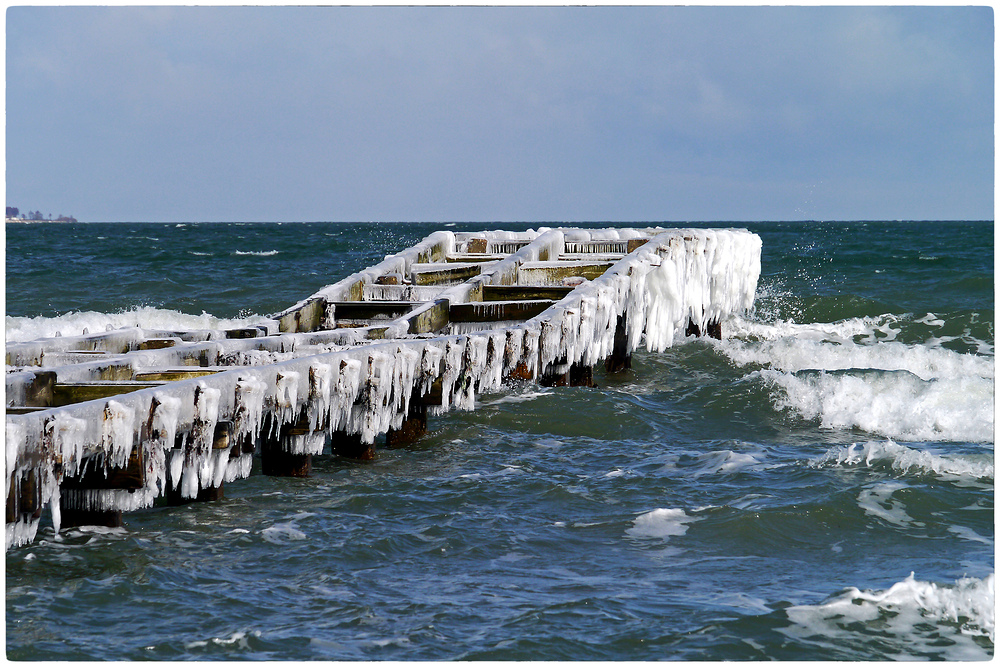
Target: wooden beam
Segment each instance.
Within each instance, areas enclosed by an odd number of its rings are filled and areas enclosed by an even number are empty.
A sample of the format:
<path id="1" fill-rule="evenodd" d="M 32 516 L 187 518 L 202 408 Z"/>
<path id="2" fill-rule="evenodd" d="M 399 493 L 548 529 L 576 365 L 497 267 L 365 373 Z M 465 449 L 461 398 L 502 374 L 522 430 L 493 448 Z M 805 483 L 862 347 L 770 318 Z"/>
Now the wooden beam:
<path id="1" fill-rule="evenodd" d="M 483 285 L 482 286 L 482 301 L 550 300 L 557 301 L 568 295 L 575 288 L 566 286 L 500 285 Z"/>
<path id="2" fill-rule="evenodd" d="M 479 275 L 482 271 L 482 265 L 477 263 L 462 264 L 458 263 L 451 264 L 447 263 L 435 263 L 431 264 L 414 264 L 411 268 L 411 283 L 415 285 L 429 285 L 455 283 L 459 283 Z"/>
<path id="3" fill-rule="evenodd" d="M 153 383 L 178 381 L 201 377 L 221 372 L 224 368 L 191 367 L 186 367 L 182 368 L 177 368 L 135 372 L 133 379 L 137 382 L 142 382 Z"/>
<path id="4" fill-rule="evenodd" d="M 450 315 L 449 301 L 445 299 L 440 299 L 433 302 L 430 306 L 417 309 L 406 318 L 408 322 L 408 333 L 414 334 L 427 333 L 438 331 L 448 324 Z"/>
<path id="5" fill-rule="evenodd" d="M 288 312 L 279 319 L 279 333 L 294 333 L 315 331 L 323 328 L 326 312 L 326 302 L 320 296 L 309 300 L 300 307 Z"/>
<path id="6" fill-rule="evenodd" d="M 498 301 L 459 303 L 450 305 L 449 318 L 451 322 L 487 322 L 510 321 L 525 321 L 541 313 L 556 302 L 549 300 L 526 300 L 524 301 Z"/>
<path id="7" fill-rule="evenodd" d="M 92 457 L 82 465 L 83 472 L 79 476 L 64 478 L 60 486 L 64 489 L 76 490 L 99 489 L 121 489 L 134 490 L 142 488 L 145 484 L 145 472 L 141 447 L 134 447 L 125 466 L 120 468 L 107 466 L 99 457 Z"/>
<path id="8" fill-rule="evenodd" d="M 54 386 L 52 407 L 59 407 L 87 401 L 101 399 L 154 387 L 161 386 L 161 382 L 111 381 L 109 382 L 72 383 L 58 383 Z"/>
<path id="9" fill-rule="evenodd" d="M 612 266 L 612 262 L 566 262 L 553 261 L 549 262 L 525 262 L 518 267 L 518 284 L 559 285 L 565 278 L 582 277 L 592 281 L 604 274 L 606 270 Z"/>

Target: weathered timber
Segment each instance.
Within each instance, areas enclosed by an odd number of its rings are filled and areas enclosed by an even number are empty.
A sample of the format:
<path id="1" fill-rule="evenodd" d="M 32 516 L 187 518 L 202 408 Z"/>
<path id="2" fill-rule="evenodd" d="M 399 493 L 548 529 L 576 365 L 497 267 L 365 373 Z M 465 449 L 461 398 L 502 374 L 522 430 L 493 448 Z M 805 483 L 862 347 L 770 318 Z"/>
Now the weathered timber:
<path id="1" fill-rule="evenodd" d="M 626 325 L 627 317 L 623 315 L 617 318 L 614 336 L 614 346 L 612 352 L 605 360 L 605 371 L 611 373 L 619 373 L 631 368 L 631 355 L 628 348 L 628 339 Z"/>
<path id="2" fill-rule="evenodd" d="M 562 284 L 564 280 L 572 278 L 584 278 L 588 280 L 594 280 L 604 274 L 606 270 L 613 265 L 609 262 L 591 262 L 585 261 L 575 262 L 540 261 L 536 262 L 525 262 L 518 269 L 518 284 L 558 285 Z"/>
<path id="3" fill-rule="evenodd" d="M 57 377 L 55 372 L 51 371 L 36 371 L 33 378 L 26 385 L 23 406 L 28 407 L 51 407 L 54 403 L 54 391 L 56 384 Z"/>
<path id="4" fill-rule="evenodd" d="M 527 320 L 540 314 L 555 302 L 551 300 L 527 300 L 523 301 L 498 301 L 451 304 L 449 311 L 449 320 L 453 322 L 485 322 L 508 321 L 522 321 Z"/>
<path id="5" fill-rule="evenodd" d="M 445 263 L 440 264 L 414 265 L 411 270 L 411 282 L 415 285 L 430 285 L 459 283 L 479 275 L 482 271 L 482 265 L 477 263 Z"/>
<path id="6" fill-rule="evenodd" d="M 279 331 L 290 333 L 315 331 L 322 326 L 326 317 L 326 301 L 321 298 L 312 298 L 300 307 L 288 313 L 279 319 Z"/>
<path id="7" fill-rule="evenodd" d="M 65 477 L 60 485 L 62 489 L 74 490 L 103 489 L 115 489 L 134 490 L 142 488 L 145 484 L 145 467 L 143 461 L 143 453 L 141 447 L 134 447 L 124 467 L 109 466 L 102 456 L 94 456 L 84 462 L 81 473 L 74 477 Z"/>
<path id="8" fill-rule="evenodd" d="M 443 298 L 419 308 L 415 309 L 405 318 L 408 323 L 407 332 L 413 334 L 432 333 L 438 331 L 448 324 L 450 315 L 449 302 Z"/>
<path id="9" fill-rule="evenodd" d="M 419 302 L 399 301 L 349 301 L 333 302 L 329 305 L 332 309 L 333 317 L 339 327 L 348 326 L 341 321 L 349 321 L 394 320 L 406 314 L 420 304 Z"/>
<path id="10" fill-rule="evenodd" d="M 498 285 L 488 284 L 482 286 L 482 301 L 520 301 L 543 300 L 557 301 L 567 296 L 574 288 L 569 286 L 555 285 L 546 285 L 542 286 L 532 285 Z"/>
<path id="11" fill-rule="evenodd" d="M 130 393 L 139 390 L 158 386 L 163 383 L 153 382 L 119 381 L 109 382 L 58 383 L 53 387 L 52 403 L 51 407 L 58 407 Z"/>
<path id="12" fill-rule="evenodd" d="M 386 446 L 391 448 L 402 447 L 414 443 L 427 433 L 427 415 L 426 406 L 412 401 L 406 417 L 398 429 L 390 428 L 386 434 Z"/>
<path id="13" fill-rule="evenodd" d="M 172 347 L 178 343 L 180 339 L 168 338 L 151 338 L 143 341 L 138 344 L 137 349 L 142 350 L 147 350 L 160 349 Z"/>
<path id="14" fill-rule="evenodd" d="M 204 367 L 186 367 L 182 368 L 165 369 L 154 371 L 139 371 L 135 372 L 133 377 L 136 382 L 144 382 L 149 383 L 175 381 L 184 380 L 211 375 L 226 369 L 219 367 L 214 368 Z"/>
<path id="15" fill-rule="evenodd" d="M 331 439 L 331 450 L 332 454 L 346 458 L 367 461 L 375 459 L 375 447 L 374 443 L 365 443 L 360 434 L 339 431 L 332 434 Z"/>

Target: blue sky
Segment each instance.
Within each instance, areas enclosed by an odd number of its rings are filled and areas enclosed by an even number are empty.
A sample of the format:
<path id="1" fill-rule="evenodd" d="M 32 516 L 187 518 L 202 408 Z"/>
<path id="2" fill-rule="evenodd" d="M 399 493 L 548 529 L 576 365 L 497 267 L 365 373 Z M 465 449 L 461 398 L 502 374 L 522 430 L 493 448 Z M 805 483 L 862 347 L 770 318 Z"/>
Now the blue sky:
<path id="1" fill-rule="evenodd" d="M 834 219 L 993 219 L 994 181 L 993 9 L 987 7 L 47 7 L 8 7 L 6 14 L 6 205 L 91 221 L 398 221 L 708 221 Z"/>

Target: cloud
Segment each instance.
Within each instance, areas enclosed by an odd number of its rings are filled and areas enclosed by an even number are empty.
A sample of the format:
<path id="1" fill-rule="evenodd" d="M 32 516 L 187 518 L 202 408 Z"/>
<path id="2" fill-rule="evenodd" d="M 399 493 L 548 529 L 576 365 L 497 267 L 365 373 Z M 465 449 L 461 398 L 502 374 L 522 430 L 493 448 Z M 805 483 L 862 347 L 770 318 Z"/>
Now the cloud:
<path id="1" fill-rule="evenodd" d="M 50 206 L 86 219 L 710 219 L 722 216 L 784 219 L 799 216 L 808 189 L 816 217 L 992 217 L 993 38 L 990 8 L 704 7 L 13 7 L 8 10 L 8 203 L 36 208 Z M 27 155 L 59 155 L 58 163 L 41 166 Z"/>

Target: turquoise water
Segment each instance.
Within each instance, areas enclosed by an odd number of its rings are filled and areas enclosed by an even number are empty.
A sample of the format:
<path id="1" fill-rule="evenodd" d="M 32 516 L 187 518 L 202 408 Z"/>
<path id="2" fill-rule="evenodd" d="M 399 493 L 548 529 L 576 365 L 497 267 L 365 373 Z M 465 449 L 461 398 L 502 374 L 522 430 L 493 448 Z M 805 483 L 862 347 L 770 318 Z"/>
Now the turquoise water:
<path id="1" fill-rule="evenodd" d="M 763 239 L 762 272 L 754 314 L 725 324 L 723 341 L 688 339 L 662 354 L 636 353 L 631 371 L 613 377 L 596 372 L 597 389 L 511 385 L 504 393 L 478 397 L 477 411 L 431 418 L 429 436 L 406 449 L 380 449 L 374 463 L 317 456 L 310 479 L 252 477 L 226 485 L 224 501 L 130 513 L 123 529 L 74 528 L 55 535 L 45 518 L 34 543 L 6 554 L 7 657 L 20 660 L 455 660 L 989 659 L 994 653 L 994 358 L 993 223 L 861 223 L 741 223 Z M 523 229 L 540 225 L 312 224 L 7 224 L 7 340 L 206 318 L 248 319 L 280 310 L 318 289 L 416 242 L 435 229 Z"/>

